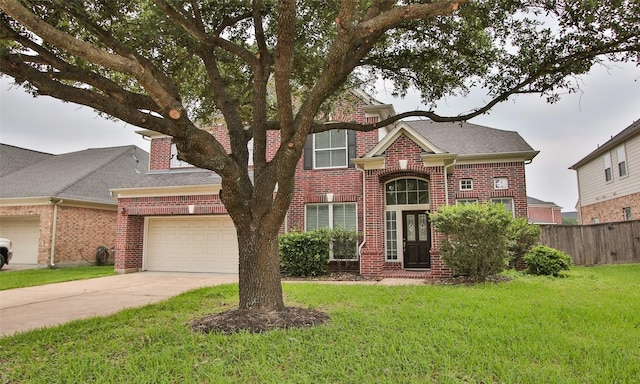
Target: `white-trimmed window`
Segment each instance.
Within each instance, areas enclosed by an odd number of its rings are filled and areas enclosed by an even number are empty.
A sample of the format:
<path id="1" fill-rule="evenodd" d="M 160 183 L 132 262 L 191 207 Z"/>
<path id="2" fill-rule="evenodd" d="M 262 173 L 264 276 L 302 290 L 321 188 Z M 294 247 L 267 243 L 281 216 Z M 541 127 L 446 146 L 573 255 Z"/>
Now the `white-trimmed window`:
<path id="1" fill-rule="evenodd" d="M 340 129 L 338 130 L 332 130 L 315 134 L 314 137 L 314 168 L 333 168 L 348 167 L 348 147 L 347 130 Z"/>
<path id="2" fill-rule="evenodd" d="M 605 181 L 608 182 L 612 181 L 612 170 L 611 166 L 612 166 L 610 153 L 608 153 L 603 156 L 604 168 L 605 177 Z"/>
<path id="3" fill-rule="evenodd" d="M 493 179 L 494 183 L 494 189 L 499 190 L 505 190 L 509 188 L 508 178 L 504 177 L 497 177 Z"/>
<path id="4" fill-rule="evenodd" d="M 429 185 L 427 181 L 413 178 L 407 178 L 390 181 L 385 186 L 385 201 L 386 205 L 406 205 L 429 204 Z"/>
<path id="5" fill-rule="evenodd" d="M 171 144 L 171 153 L 170 168 L 182 168 L 193 167 L 192 165 L 184 161 L 178 159 L 178 153 L 176 144 Z"/>
<path id="6" fill-rule="evenodd" d="M 456 202 L 457 205 L 471 204 L 478 203 L 478 199 L 473 198 L 470 198 L 466 199 L 457 199 Z"/>
<path id="7" fill-rule="evenodd" d="M 632 212 L 630 207 L 626 207 L 624 208 L 623 209 L 623 213 L 624 219 L 625 221 L 629 221 L 632 220 Z"/>
<path id="8" fill-rule="evenodd" d="M 386 261 L 398 261 L 398 234 L 397 211 L 386 211 L 385 215 L 386 229 L 385 233 L 386 251 Z"/>
<path id="9" fill-rule="evenodd" d="M 619 175 L 621 177 L 623 177 L 627 176 L 627 166 L 625 149 L 624 144 L 616 149 L 617 158 Z"/>
<path id="10" fill-rule="evenodd" d="M 462 191 L 468 191 L 473 190 L 473 179 L 467 178 L 469 179 L 461 179 L 459 185 L 459 190 Z"/>
<path id="11" fill-rule="evenodd" d="M 357 231 L 357 203 L 326 203 L 324 204 L 307 204 L 305 208 L 305 229 L 308 231 L 321 228 L 341 228 L 352 231 Z M 349 258 L 341 257 L 334 257 L 334 244 L 330 244 L 330 260 L 353 260 L 357 259 L 357 240 L 353 245 L 353 257 Z M 340 249 L 345 249 L 346 245 L 340 245 Z"/>
<path id="12" fill-rule="evenodd" d="M 492 203 L 501 204 L 505 207 L 504 208 L 514 216 L 514 213 L 513 198 L 491 198 L 491 200 L 490 200 Z"/>

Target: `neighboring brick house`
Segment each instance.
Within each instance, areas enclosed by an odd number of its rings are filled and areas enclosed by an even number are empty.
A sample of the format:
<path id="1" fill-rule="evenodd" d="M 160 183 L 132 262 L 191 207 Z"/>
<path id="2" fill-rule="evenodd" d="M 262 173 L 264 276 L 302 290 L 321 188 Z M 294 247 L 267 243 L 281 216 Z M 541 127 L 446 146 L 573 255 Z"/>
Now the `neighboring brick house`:
<path id="1" fill-rule="evenodd" d="M 11 264 L 28 264 L 44 266 L 95 262 L 97 247 L 102 246 L 109 248 L 115 247 L 117 203 L 110 195 L 109 189 L 131 182 L 145 171 L 148 165 L 148 153 L 134 146 L 92 149 L 77 152 L 55 155 L 29 150 L 0 143 L 0 235 L 12 239 L 14 254 Z"/>
<path id="2" fill-rule="evenodd" d="M 527 197 L 528 205 L 528 222 L 532 224 L 562 224 L 562 218 L 561 207 L 554 203 L 544 201 L 531 197 Z"/>
<path id="3" fill-rule="evenodd" d="M 637 120 L 612 138 L 569 168 L 577 172 L 579 200 L 577 205 L 578 213 L 578 220 L 580 224 L 590 224 L 614 222 L 640 219 L 640 120 Z"/>
<path id="4" fill-rule="evenodd" d="M 341 227 L 358 230 L 362 235 L 358 260 L 354 262 L 362 274 L 368 276 L 440 277 L 450 275 L 451 271 L 441 262 L 438 247 L 442 236 L 431 228 L 427 213 L 442 205 L 473 201 L 492 201 L 501 203 L 517 217 L 527 217 L 525 166 L 538 154 L 516 132 L 504 131 L 466 123 L 437 123 L 422 120 L 404 122 L 368 133 L 334 130 L 310 136 L 296 172 L 296 189 L 282 231 L 307 230 L 319 227 Z M 118 198 L 118 237 L 116 247 L 116 270 L 123 273 L 144 270 L 169 271 L 200 271 L 238 273 L 237 241 L 233 224 L 219 198 L 220 178 L 215 173 L 195 168 L 177 161 L 171 138 L 151 131 L 139 131 L 151 139 L 150 171 L 135 184 L 112 191 Z M 391 105 L 381 103 L 360 92 L 355 92 L 357 103 L 333 113 L 328 119 L 336 121 L 376 122 L 396 113 Z M 228 140 L 224 126 L 205 128 L 226 145 Z M 272 133 L 269 138 L 277 145 L 277 133 Z"/>

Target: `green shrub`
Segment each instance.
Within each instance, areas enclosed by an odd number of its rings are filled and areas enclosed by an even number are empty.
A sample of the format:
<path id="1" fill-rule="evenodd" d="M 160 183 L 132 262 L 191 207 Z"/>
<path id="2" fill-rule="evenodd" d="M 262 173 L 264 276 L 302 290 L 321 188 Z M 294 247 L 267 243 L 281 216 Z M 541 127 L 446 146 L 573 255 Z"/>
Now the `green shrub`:
<path id="1" fill-rule="evenodd" d="M 510 240 L 509 251 L 511 255 L 508 267 L 516 269 L 520 266 L 524 266 L 524 262 L 523 257 L 531 248 L 539 242 L 541 231 L 539 225 L 529 224 L 526 218 L 517 218 L 513 220 L 508 232 Z"/>
<path id="2" fill-rule="evenodd" d="M 310 277 L 326 275 L 328 270 L 329 254 L 330 232 L 327 228 L 318 230 L 303 232 L 289 232 L 279 236 L 279 249 L 281 265 L 286 275 L 291 276 Z"/>
<path id="3" fill-rule="evenodd" d="M 432 213 L 430 217 L 433 224 L 445 237 L 440 247 L 443 261 L 457 274 L 466 275 L 477 281 L 484 281 L 490 276 L 501 272 L 506 269 L 510 255 L 508 248 L 510 243 L 508 231 L 513 220 L 511 213 L 507 212 L 501 204 L 488 203 L 482 204 L 475 203 L 453 206 L 442 206 L 437 213 Z"/>
<path id="4" fill-rule="evenodd" d="M 537 245 L 530 250 L 524 257 L 525 262 L 528 264 L 528 272 L 537 275 L 550 275 L 557 276 L 560 271 L 564 270 L 568 270 L 572 262 L 571 256 L 559 250 L 543 245 Z"/>

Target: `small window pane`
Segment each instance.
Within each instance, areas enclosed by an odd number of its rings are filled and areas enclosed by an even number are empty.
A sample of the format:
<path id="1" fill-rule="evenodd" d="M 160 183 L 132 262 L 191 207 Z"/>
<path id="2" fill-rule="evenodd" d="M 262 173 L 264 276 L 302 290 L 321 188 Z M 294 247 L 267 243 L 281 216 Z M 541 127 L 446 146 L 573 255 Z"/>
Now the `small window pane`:
<path id="1" fill-rule="evenodd" d="M 418 204 L 418 192 L 416 191 L 412 191 L 408 192 L 408 204 Z"/>
<path id="2" fill-rule="evenodd" d="M 344 130 L 332 130 L 334 131 L 329 131 L 331 134 L 331 147 L 334 148 L 342 147 L 346 147 L 346 131 Z"/>
<path id="3" fill-rule="evenodd" d="M 330 157 L 330 152 L 328 151 L 323 151 L 319 152 L 316 152 L 316 164 L 315 162 L 316 167 L 329 167 L 331 166 Z"/>
<path id="4" fill-rule="evenodd" d="M 329 135 L 330 131 L 328 132 L 324 132 L 315 134 L 315 148 L 318 149 L 325 149 L 330 148 L 330 137 Z"/>
<path id="5" fill-rule="evenodd" d="M 336 166 L 345 166 L 347 162 L 346 161 L 346 151 L 344 150 L 334 150 L 336 151 L 331 151 L 331 166 L 335 167 Z"/>

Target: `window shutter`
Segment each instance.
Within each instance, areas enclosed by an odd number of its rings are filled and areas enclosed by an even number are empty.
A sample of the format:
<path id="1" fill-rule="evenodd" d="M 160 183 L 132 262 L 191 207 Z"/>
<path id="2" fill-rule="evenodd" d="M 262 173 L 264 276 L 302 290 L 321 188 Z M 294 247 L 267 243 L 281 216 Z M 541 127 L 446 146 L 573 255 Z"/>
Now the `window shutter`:
<path id="1" fill-rule="evenodd" d="M 304 148 L 303 157 L 303 169 L 308 170 L 312 169 L 313 167 L 313 135 L 311 134 L 307 136 Z"/>
<path id="2" fill-rule="evenodd" d="M 348 152 L 348 167 L 350 168 L 354 168 L 355 164 L 351 161 L 351 159 L 356 158 L 357 154 L 356 149 L 356 131 L 350 130 L 348 132 L 347 130 Z"/>

